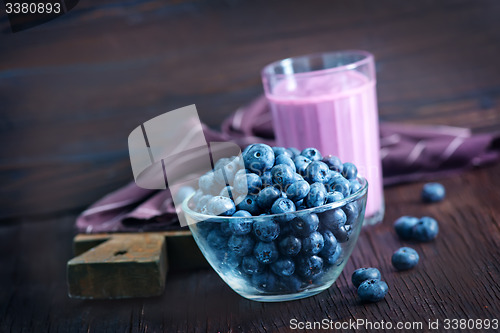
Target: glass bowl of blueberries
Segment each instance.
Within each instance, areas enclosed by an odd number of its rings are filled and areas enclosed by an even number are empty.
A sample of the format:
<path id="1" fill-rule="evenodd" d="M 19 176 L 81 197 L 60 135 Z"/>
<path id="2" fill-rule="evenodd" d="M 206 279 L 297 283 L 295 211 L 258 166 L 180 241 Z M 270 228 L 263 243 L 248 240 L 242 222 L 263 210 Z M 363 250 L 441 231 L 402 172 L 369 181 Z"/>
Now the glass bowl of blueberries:
<path id="1" fill-rule="evenodd" d="M 312 296 L 330 287 L 341 273 L 356 243 L 364 220 L 368 183 L 364 178 L 358 175 L 354 164 L 341 162 L 339 158 L 331 155 L 323 156 L 316 148 L 308 148 L 301 151 L 293 148 L 271 147 L 264 144 L 249 145 L 239 156 L 218 160 L 213 170 L 200 177 L 198 190 L 183 201 L 182 208 L 189 227 L 197 244 L 209 263 L 226 283 L 236 292 L 247 299 L 258 301 L 286 301 Z"/>

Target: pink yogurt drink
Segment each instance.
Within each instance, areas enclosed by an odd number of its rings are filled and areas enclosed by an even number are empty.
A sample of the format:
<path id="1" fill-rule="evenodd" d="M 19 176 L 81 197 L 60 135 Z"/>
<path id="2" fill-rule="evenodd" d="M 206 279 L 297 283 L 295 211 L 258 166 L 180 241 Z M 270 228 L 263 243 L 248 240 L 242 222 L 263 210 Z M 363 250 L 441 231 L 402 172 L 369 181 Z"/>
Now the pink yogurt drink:
<path id="1" fill-rule="evenodd" d="M 365 177 L 369 182 L 367 205 L 365 215 L 365 224 L 373 224 L 381 221 L 384 213 L 384 203 L 379 138 L 378 116 L 375 83 L 374 60 L 371 54 L 361 51 L 344 51 L 286 59 L 266 66 L 262 73 L 266 95 L 271 105 L 273 116 L 273 122 L 278 146 L 302 148 L 315 147 L 324 155 L 332 154 L 340 157 L 342 161 L 356 164 L 359 174 Z"/>

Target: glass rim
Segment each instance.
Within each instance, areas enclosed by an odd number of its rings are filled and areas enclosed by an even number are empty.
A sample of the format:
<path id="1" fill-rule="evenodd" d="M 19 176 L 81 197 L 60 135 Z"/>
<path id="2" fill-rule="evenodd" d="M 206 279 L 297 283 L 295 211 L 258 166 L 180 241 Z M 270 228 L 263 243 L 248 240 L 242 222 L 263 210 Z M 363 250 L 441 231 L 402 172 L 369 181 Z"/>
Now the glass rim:
<path id="1" fill-rule="evenodd" d="M 292 214 L 299 214 L 321 212 L 341 207 L 347 204 L 358 200 L 367 194 L 368 182 L 366 178 L 359 176 L 355 179 L 362 182 L 362 188 L 356 192 L 346 197 L 341 200 L 319 206 L 291 212 L 261 216 L 252 216 L 246 217 L 220 216 L 208 215 L 197 212 L 188 207 L 188 203 L 195 194 L 194 192 L 184 200 L 181 207 L 183 212 L 194 218 L 199 222 L 203 221 L 212 222 L 230 221 L 237 219 L 262 219 L 277 218 Z"/>
<path id="2" fill-rule="evenodd" d="M 314 53 L 292 57 L 286 58 L 272 62 L 265 66 L 264 67 L 261 72 L 261 77 L 266 79 L 270 77 L 285 77 L 296 76 L 303 77 L 320 75 L 349 70 L 352 70 L 369 63 L 374 60 L 373 54 L 367 51 L 353 49 L 351 50 L 347 50 L 323 52 Z M 287 61 L 292 62 L 301 59 L 310 59 L 322 57 L 328 55 L 342 55 L 340 54 L 349 55 L 357 54 L 363 56 L 363 58 L 359 60 L 343 65 L 304 72 L 286 74 L 280 73 L 274 73 L 272 69 L 278 66 L 282 66 L 282 63 Z"/>

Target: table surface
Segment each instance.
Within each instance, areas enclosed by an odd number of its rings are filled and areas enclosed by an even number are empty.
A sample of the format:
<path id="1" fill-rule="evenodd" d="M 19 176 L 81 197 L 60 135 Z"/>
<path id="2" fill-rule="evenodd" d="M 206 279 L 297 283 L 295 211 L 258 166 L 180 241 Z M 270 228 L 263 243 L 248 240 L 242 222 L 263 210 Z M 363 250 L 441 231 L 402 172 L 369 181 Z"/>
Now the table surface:
<path id="1" fill-rule="evenodd" d="M 75 217 L 82 209 L 105 194 L 131 180 L 126 139 L 131 130 L 144 121 L 169 110 L 195 103 L 203 121 L 215 128 L 233 111 L 262 92 L 258 71 L 267 63 L 283 57 L 335 49 L 368 49 L 376 55 L 380 119 L 419 124 L 439 124 L 470 127 L 476 133 L 500 130 L 500 19 L 500 1 L 350 1 L 333 3 L 326 1 L 137 1 L 123 2 L 108 0 L 96 5 L 81 1 L 73 11 L 50 23 L 21 33 L 0 35 L 0 139 L 3 145 L 0 154 L 0 332 L 58 331 L 65 332 L 82 331 L 208 331 L 213 332 L 288 331 L 291 319 L 302 321 L 330 320 L 344 322 L 351 320 L 422 322 L 426 331 L 427 320 L 461 319 L 500 318 L 500 163 L 441 180 L 449 193 L 442 203 L 426 205 L 418 200 L 422 182 L 385 188 L 386 214 L 382 224 L 364 229 L 344 272 L 330 289 L 314 297 L 297 301 L 267 304 L 249 301 L 236 294 L 210 269 L 169 273 L 164 295 L 157 298 L 111 301 L 83 301 L 67 297 L 66 263 L 72 256 Z M 417 244 L 399 241 L 392 229 L 392 222 L 401 215 L 432 216 L 440 221 L 440 234 L 433 243 Z M 360 304 L 349 278 L 355 268 L 364 266 L 379 267 L 391 291 L 384 300 L 375 304 Z M 422 260 L 412 271 L 395 272 L 389 263 L 392 252 L 404 244 L 416 248 Z M 0 31 L 8 32 L 7 20 L 0 17 Z"/>

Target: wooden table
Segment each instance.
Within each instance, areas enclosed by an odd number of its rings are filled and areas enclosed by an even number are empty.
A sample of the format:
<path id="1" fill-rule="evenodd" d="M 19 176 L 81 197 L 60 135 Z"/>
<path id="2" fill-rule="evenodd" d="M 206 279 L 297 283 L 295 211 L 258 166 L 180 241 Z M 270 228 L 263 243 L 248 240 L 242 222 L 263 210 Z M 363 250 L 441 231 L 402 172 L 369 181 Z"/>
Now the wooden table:
<path id="1" fill-rule="evenodd" d="M 126 139 L 130 131 L 145 120 L 169 110 L 196 102 L 203 121 L 214 127 L 239 106 L 261 93 L 259 70 L 269 62 L 283 57 L 327 50 L 356 48 L 371 50 L 377 58 L 378 91 L 381 120 L 471 127 L 475 133 L 500 130 L 500 3 L 496 1 L 366 1 L 306 1 L 169 1 L 122 2 L 107 0 L 98 6 L 83 1 L 70 13 L 50 23 L 27 31 L 0 35 L 0 182 L 0 331 L 76 331 L 117 332 L 128 331 L 208 331 L 212 332 L 289 331 L 290 320 L 347 322 L 351 320 L 421 322 L 427 332 L 427 320 L 461 319 L 500 318 L 500 164 L 441 180 L 449 194 L 444 202 L 426 206 L 418 200 L 422 182 L 385 189 L 387 211 L 383 224 L 363 230 L 357 246 L 342 275 L 330 289 L 314 297 L 298 301 L 270 304 L 247 301 L 231 291 L 212 270 L 169 272 L 163 297 L 114 301 L 81 301 L 67 297 L 66 263 L 72 256 L 71 245 L 76 215 L 96 199 L 131 180 Z M 399 241 L 392 230 L 392 222 L 402 214 L 435 216 L 440 222 L 440 237 L 427 245 Z M 363 266 L 379 267 L 390 288 L 387 298 L 377 304 L 360 304 L 349 279 L 353 269 Z M 410 244 L 421 254 L 421 263 L 413 270 L 397 274 L 390 265 L 390 256 L 397 247 Z M 0 18 L 0 29 L 8 32 L 7 20 Z"/>

